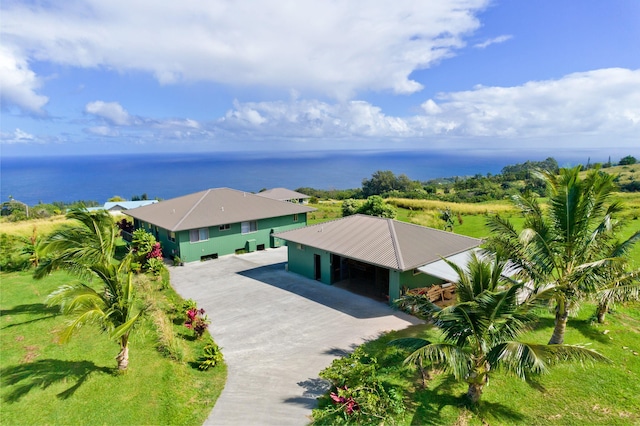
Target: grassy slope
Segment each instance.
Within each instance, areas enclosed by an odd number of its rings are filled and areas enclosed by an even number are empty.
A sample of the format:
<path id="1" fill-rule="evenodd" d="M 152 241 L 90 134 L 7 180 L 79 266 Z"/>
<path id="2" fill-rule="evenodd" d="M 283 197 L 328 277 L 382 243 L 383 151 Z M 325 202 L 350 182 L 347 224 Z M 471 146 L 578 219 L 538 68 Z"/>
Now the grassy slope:
<path id="1" fill-rule="evenodd" d="M 84 329 L 66 345 L 56 343 L 55 331 L 61 328 L 64 318 L 57 314 L 57 310 L 45 307 L 43 302 L 47 294 L 71 278 L 60 272 L 39 281 L 33 281 L 28 273 L 1 274 L 0 325 L 2 396 L 1 424 L 202 424 L 212 408 L 224 385 L 226 370 L 224 366 L 203 372 L 185 362 L 179 363 L 162 356 L 157 349 L 157 336 L 150 318 L 146 318 L 136 331 L 130 346 L 130 370 L 124 375 L 115 374 L 114 368 L 119 346 L 95 329 Z M 202 342 L 189 342 L 190 352 L 196 358 L 200 353 Z"/>
<path id="2" fill-rule="evenodd" d="M 403 374 L 391 368 L 393 374 L 386 379 L 405 388 L 410 409 L 405 418 L 399 420 L 400 425 L 513 425 L 631 425 L 640 424 L 640 303 L 617 309 L 615 313 L 608 315 L 606 324 L 594 324 L 590 320 L 594 307 L 586 304 L 576 318 L 570 319 L 565 343 L 587 345 L 608 357 L 612 364 L 567 364 L 554 366 L 548 374 L 539 377 L 531 384 L 502 372 L 494 372 L 484 393 L 480 406 L 474 413 L 465 406 L 466 384 L 454 382 L 450 375 L 436 373 L 424 390 L 418 380 L 409 381 L 402 378 Z M 426 324 L 391 333 L 366 344 L 367 352 L 375 355 L 382 365 L 396 366 L 399 359 L 394 350 L 385 344 L 394 338 L 419 336 L 431 340 L 438 340 L 437 334 Z M 524 336 L 521 340 L 536 343 L 546 343 L 552 333 L 553 317 L 547 312 L 540 312 L 540 319 L 535 329 Z"/>

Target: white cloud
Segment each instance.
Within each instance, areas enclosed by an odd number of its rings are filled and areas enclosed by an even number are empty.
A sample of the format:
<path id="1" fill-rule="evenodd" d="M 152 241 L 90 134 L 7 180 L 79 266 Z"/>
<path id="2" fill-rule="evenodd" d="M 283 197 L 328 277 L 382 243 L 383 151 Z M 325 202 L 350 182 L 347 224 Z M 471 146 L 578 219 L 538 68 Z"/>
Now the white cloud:
<path id="1" fill-rule="evenodd" d="M 85 107 L 85 111 L 91 114 L 105 119 L 115 125 L 125 126 L 131 124 L 131 118 L 127 111 L 117 102 L 94 101 L 89 103 Z"/>
<path id="2" fill-rule="evenodd" d="M 105 126 L 94 126 L 86 129 L 85 128 L 86 132 L 94 135 L 108 137 L 115 137 L 120 136 L 120 132 L 118 130 L 111 127 Z"/>
<path id="3" fill-rule="evenodd" d="M 47 97 L 36 93 L 41 84 L 35 73 L 29 69 L 27 61 L 13 50 L 4 45 L 4 40 L 2 45 L 0 45 L 0 85 L 2 89 L 0 92 L 0 102 L 4 105 L 14 105 L 26 112 L 40 115 L 43 113 L 42 108 L 48 101 Z"/>
<path id="4" fill-rule="evenodd" d="M 489 39 L 481 43 L 476 44 L 472 47 L 483 49 L 493 44 L 498 44 L 503 43 L 511 39 L 513 37 L 510 35 L 502 35 L 497 37 Z"/>
<path id="5" fill-rule="evenodd" d="M 280 0 L 183 2 L 150 2 L 141 0 L 80 0 L 71 2 L 25 4 L 11 2 L 2 6 L 3 21 L 2 30 L 3 42 L 9 42 L 39 60 L 80 67 L 104 67 L 121 71 L 134 70 L 152 73 L 161 83 L 201 80 L 238 85 L 263 85 L 301 91 L 328 93 L 344 100 L 360 90 L 390 90 L 397 93 L 414 93 L 423 87 L 408 76 L 417 69 L 426 68 L 451 55 L 465 44 L 463 38 L 480 26 L 475 14 L 487 6 L 490 0 L 460 0 L 432 2 L 425 6 L 424 2 L 372 0 L 348 1 L 337 0 L 284 2 Z"/>
<path id="6" fill-rule="evenodd" d="M 4 144 L 17 144 L 26 143 L 37 142 L 37 139 L 33 135 L 26 132 L 18 128 L 17 127 L 13 133 L 4 133 L 4 132 L 0 134 L 0 141 Z"/>
<path id="7" fill-rule="evenodd" d="M 422 105 L 426 114 L 415 118 L 424 131 L 439 133 L 438 123 L 448 122 L 452 125 L 448 131 L 463 136 L 520 137 L 597 134 L 605 138 L 615 135 L 637 136 L 640 131 L 640 70 L 612 68 L 570 74 L 558 80 L 534 81 L 515 87 L 489 87 L 479 86 L 470 91 L 438 94 L 437 103 L 431 99 Z"/>
<path id="8" fill-rule="evenodd" d="M 536 138 L 548 144 L 548 149 L 555 149 L 558 137 L 578 144 L 587 137 L 603 142 L 610 139 L 636 145 L 640 131 L 640 71 L 614 68 L 571 74 L 557 80 L 537 81 L 513 87 L 488 87 L 478 86 L 474 90 L 439 94 L 436 100 L 430 99 L 422 103 L 423 113 L 407 117 L 387 116 L 379 107 L 363 101 L 352 101 L 332 104 L 318 101 L 293 99 L 288 102 L 235 103 L 234 108 L 215 124 L 215 128 L 233 134 L 261 137 L 328 138 L 411 139 L 424 138 L 426 144 L 434 138 L 479 138 L 485 144 L 488 138 L 498 141 L 506 139 L 524 141 Z"/>

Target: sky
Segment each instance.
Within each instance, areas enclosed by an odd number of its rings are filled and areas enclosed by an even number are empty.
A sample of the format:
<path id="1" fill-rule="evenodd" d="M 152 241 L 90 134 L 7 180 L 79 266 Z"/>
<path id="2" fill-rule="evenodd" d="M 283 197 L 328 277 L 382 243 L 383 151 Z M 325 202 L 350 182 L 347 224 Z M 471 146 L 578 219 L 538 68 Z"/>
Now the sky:
<path id="1" fill-rule="evenodd" d="M 174 152 L 253 152 L 278 153 L 349 150 L 442 151 L 484 156 L 529 152 L 540 157 L 574 155 L 600 162 L 640 153 L 640 1 L 636 0 L 394 0 L 184 0 L 179 2 L 163 0 L 1 0 L 0 9 L 0 147 L 2 156 Z"/>

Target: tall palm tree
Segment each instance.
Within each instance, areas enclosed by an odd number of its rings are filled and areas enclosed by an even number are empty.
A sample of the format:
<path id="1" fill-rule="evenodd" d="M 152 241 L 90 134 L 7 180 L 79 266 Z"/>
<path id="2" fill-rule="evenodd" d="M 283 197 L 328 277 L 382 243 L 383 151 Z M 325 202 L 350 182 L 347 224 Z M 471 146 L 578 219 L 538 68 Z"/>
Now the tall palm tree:
<path id="1" fill-rule="evenodd" d="M 511 222 L 498 216 L 489 219 L 488 223 L 493 235 L 488 242 L 491 247 L 509 253 L 512 262 L 520 268 L 523 279 L 532 280 L 535 285 L 549 288 L 555 311 L 555 327 L 548 344 L 560 344 L 564 342 L 564 336 L 569 315 L 578 309 L 581 301 L 594 296 L 598 291 L 617 281 L 616 274 L 626 273 L 620 265 L 625 263 L 628 250 L 640 237 L 640 230 L 623 242 L 616 240 L 616 232 L 621 225 L 614 217 L 622 208 L 620 203 L 611 200 L 615 188 L 614 177 L 597 169 L 590 170 L 584 178 L 580 177 L 581 166 L 570 169 L 561 169 L 558 176 L 545 170 L 538 173 L 546 182 L 549 200 L 547 209 L 543 209 L 532 195 L 518 196 L 515 200 L 525 219 L 523 230 L 518 232 Z"/>
<path id="2" fill-rule="evenodd" d="M 473 405 L 480 401 L 484 387 L 488 383 L 490 374 L 499 368 L 503 368 L 526 380 L 532 375 L 545 372 L 550 365 L 563 360 L 607 360 L 597 352 L 577 346 L 561 345 L 546 345 L 518 342 L 517 338 L 528 329 L 528 324 L 536 318 L 529 311 L 544 295 L 539 292 L 525 291 L 523 284 L 512 281 L 501 274 L 506 263 L 500 255 L 492 259 L 482 259 L 473 254 L 466 270 L 448 261 L 458 275 L 457 304 L 441 309 L 423 296 L 404 296 L 400 300 L 400 306 L 416 311 L 422 316 L 429 318 L 442 333 L 442 341 L 434 342 L 417 338 L 396 339 L 390 344 L 413 350 L 404 363 L 414 363 L 421 367 L 425 363 L 439 367 L 453 374 L 456 379 L 466 381 L 468 385 L 467 397 Z"/>
<path id="3" fill-rule="evenodd" d="M 85 209 L 74 209 L 67 214 L 67 218 L 76 220 L 78 224 L 59 229 L 46 238 L 40 246 L 42 260 L 33 275 L 38 279 L 57 269 L 65 269 L 87 280 L 97 279 L 100 285 L 99 289 L 89 283 L 63 285 L 48 296 L 47 303 L 51 306 L 59 305 L 63 313 L 69 315 L 69 320 L 60 335 L 61 342 L 67 342 L 76 330 L 87 324 L 98 324 L 111 338 L 119 343 L 120 351 L 117 358 L 118 370 L 126 370 L 128 366 L 128 346 L 130 333 L 143 311 L 134 312 L 135 302 L 129 254 L 120 260 L 116 258 L 116 249 L 121 243 L 118 229 L 110 214 L 103 211 L 89 212 Z"/>

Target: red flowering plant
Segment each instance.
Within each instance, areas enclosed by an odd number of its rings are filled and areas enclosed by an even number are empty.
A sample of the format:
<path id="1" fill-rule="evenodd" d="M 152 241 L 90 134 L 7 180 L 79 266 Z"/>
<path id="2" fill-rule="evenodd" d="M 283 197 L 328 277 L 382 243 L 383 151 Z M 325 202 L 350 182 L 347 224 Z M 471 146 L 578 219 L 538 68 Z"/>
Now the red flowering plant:
<path id="1" fill-rule="evenodd" d="M 200 338 L 204 333 L 207 329 L 210 322 L 205 314 L 205 310 L 201 308 L 199 310 L 197 307 L 193 306 L 186 311 L 186 317 L 184 325 L 189 329 L 193 331 L 196 338 Z"/>

